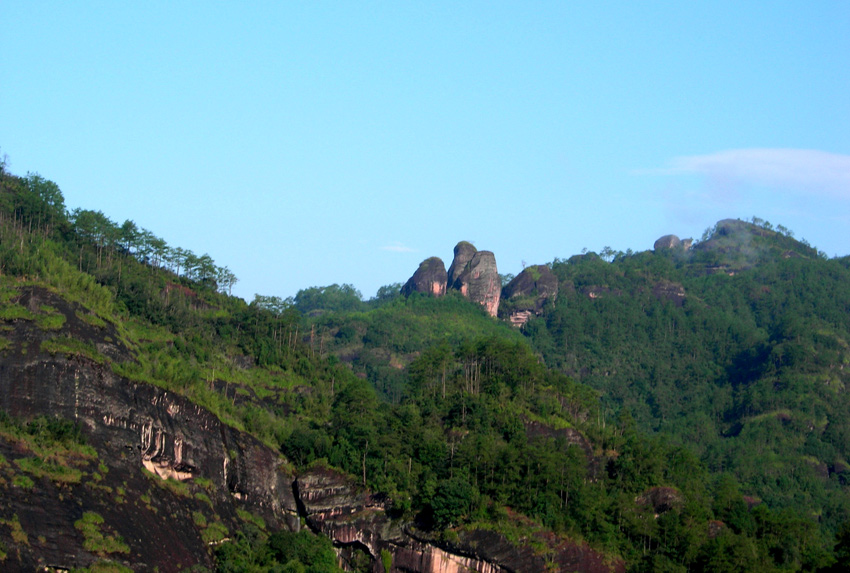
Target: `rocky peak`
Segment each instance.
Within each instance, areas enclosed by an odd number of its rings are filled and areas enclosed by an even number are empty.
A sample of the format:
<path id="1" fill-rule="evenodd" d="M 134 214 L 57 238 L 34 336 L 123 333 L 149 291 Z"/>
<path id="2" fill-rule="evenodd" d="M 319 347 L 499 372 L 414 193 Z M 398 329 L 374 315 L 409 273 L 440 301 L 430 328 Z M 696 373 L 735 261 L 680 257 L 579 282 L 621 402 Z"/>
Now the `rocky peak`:
<path id="1" fill-rule="evenodd" d="M 464 296 L 484 306 L 491 316 L 497 316 L 501 294 L 501 282 L 499 277 L 494 253 L 487 251 L 478 251 L 470 242 L 462 241 L 454 247 L 454 259 L 447 273 L 442 260 L 437 257 L 432 257 L 422 262 L 417 270 L 401 290 L 401 294 L 407 296 L 414 292 L 427 292 L 438 296 L 444 294 L 447 288 L 460 291 Z"/>
<path id="2" fill-rule="evenodd" d="M 422 262 L 417 270 L 414 274 L 401 289 L 401 294 L 407 296 L 414 292 L 427 293 L 437 296 L 441 296 L 445 294 L 447 285 L 447 273 L 443 261 L 437 257 L 431 257 Z"/>
<path id="3" fill-rule="evenodd" d="M 501 293 L 501 283 L 498 273 L 495 257 L 491 251 L 476 251 L 453 283 L 453 287 L 460 291 L 467 298 L 484 306 L 490 315 L 495 317 L 497 315 Z"/>
<path id="4" fill-rule="evenodd" d="M 466 266 L 471 260 L 477 251 L 476 247 L 467 241 L 460 241 L 454 248 L 454 259 L 448 271 L 448 284 L 450 288 L 454 288 L 460 290 L 460 286 L 455 284 L 458 278 Z"/>
<path id="5" fill-rule="evenodd" d="M 681 246 L 681 240 L 675 235 L 670 234 L 661 237 L 655 241 L 654 246 L 654 251 L 657 251 L 665 249 L 671 249 L 676 248 Z"/>
<path id="6" fill-rule="evenodd" d="M 660 237 L 654 244 L 654 251 L 658 251 L 668 249 L 680 249 L 686 251 L 690 249 L 694 240 L 690 238 L 684 239 L 680 239 L 675 235 L 670 234 Z"/>

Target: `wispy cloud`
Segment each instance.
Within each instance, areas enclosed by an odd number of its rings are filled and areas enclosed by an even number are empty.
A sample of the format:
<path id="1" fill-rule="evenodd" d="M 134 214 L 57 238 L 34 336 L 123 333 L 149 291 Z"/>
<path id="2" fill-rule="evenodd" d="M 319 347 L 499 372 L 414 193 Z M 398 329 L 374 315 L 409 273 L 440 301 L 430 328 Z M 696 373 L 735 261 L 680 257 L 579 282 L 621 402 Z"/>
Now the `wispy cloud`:
<path id="1" fill-rule="evenodd" d="M 679 175 L 694 174 L 707 176 L 713 183 L 714 190 L 745 185 L 756 185 L 774 187 L 797 192 L 814 193 L 850 200 L 850 155 L 835 154 L 816 150 L 781 149 L 739 149 L 704 155 L 678 157 L 670 161 L 667 167 L 640 171 L 641 174 L 667 175 Z"/>
<path id="2" fill-rule="evenodd" d="M 415 252 L 415 249 L 408 247 L 404 245 L 400 242 L 395 242 L 394 244 L 380 247 L 381 250 L 400 253 L 404 253 Z"/>

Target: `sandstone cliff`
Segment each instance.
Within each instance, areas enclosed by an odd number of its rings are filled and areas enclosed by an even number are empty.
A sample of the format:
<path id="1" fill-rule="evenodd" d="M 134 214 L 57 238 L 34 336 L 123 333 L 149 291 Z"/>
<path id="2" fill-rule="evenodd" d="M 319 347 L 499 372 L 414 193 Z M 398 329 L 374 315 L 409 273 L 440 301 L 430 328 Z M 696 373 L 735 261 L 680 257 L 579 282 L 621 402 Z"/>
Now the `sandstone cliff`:
<path id="1" fill-rule="evenodd" d="M 414 292 L 427 293 L 436 296 L 441 296 L 445 294 L 447 286 L 447 273 L 443 261 L 437 257 L 431 257 L 422 262 L 415 273 L 401 289 L 401 295 L 408 296 Z"/>
<path id="2" fill-rule="evenodd" d="M 469 299 L 482 305 L 491 316 L 497 316 L 501 292 L 501 284 L 494 254 L 489 251 L 478 251 L 472 257 L 454 281 L 453 286 Z"/>
<path id="3" fill-rule="evenodd" d="M 501 294 L 501 285 L 494 254 L 489 251 L 478 251 L 470 242 L 462 241 L 454 247 L 454 257 L 448 272 L 445 271 L 442 260 L 436 257 L 432 257 L 422 262 L 414 274 L 401 289 L 401 294 L 408 296 L 414 292 L 426 292 L 439 296 L 445 293 L 447 288 L 461 292 L 467 298 L 484 306 L 491 316 L 497 316 Z"/>
<path id="4" fill-rule="evenodd" d="M 454 248 L 453 252 L 454 254 L 452 263 L 448 271 L 448 284 L 449 288 L 460 289 L 456 282 L 459 276 L 477 251 L 476 247 L 466 241 L 460 241 Z"/>
<path id="5" fill-rule="evenodd" d="M 120 342 L 121 336 L 111 324 L 84 319 L 87 310 L 42 287 L 26 287 L 19 300 L 29 307 L 54 309 L 65 318 L 61 327 L 46 330 L 31 320 L 6 319 L 0 362 L 0 410 L 25 421 L 41 415 L 76 421 L 91 448 L 71 455 L 60 466 L 50 459 L 38 461 L 36 453 L 14 435 L 0 433 L 0 538 L 5 553 L 3 570 L 69 569 L 87 567 L 106 559 L 140 571 L 180 571 L 196 565 L 214 567 L 210 550 L 243 527 L 246 520 L 263 524 L 270 531 L 281 528 L 296 530 L 303 524 L 332 538 L 344 565 L 350 553 L 364 550 L 372 559 L 374 572 L 383 571 L 382 554 L 391 556 L 391 571 L 419 572 L 442 571 L 543 571 L 553 562 L 566 571 L 620 571 L 623 566 L 581 543 L 548 534 L 532 542 L 512 542 L 494 531 L 458 530 L 458 543 L 444 543 L 386 514 L 391 500 L 363 489 L 350 477 L 323 466 L 314 466 L 297 476 L 285 458 L 251 436 L 228 426 L 206 409 L 173 392 L 115 374 L 110 363 L 133 361 L 132 352 Z M 61 347 L 56 341 L 74 339 L 82 345 Z M 545 558 L 536 549 L 542 542 L 550 548 Z M 582 436 L 577 434 L 569 439 L 586 449 Z M 79 525 L 89 518 L 95 533 Z M 98 348 L 96 356 L 88 355 L 86 348 Z"/>

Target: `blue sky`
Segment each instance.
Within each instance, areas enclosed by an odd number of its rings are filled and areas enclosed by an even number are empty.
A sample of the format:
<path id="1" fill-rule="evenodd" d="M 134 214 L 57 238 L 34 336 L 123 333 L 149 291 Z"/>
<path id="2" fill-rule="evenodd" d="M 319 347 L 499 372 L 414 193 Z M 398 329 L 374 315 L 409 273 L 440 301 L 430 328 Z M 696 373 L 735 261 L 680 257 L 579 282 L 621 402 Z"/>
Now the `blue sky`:
<path id="1" fill-rule="evenodd" d="M 290 296 L 309 286 L 352 282 L 368 299 L 381 285 L 405 281 L 425 257 L 440 256 L 448 264 L 459 239 L 494 252 L 503 274 L 589 249 L 646 250 L 663 234 L 697 237 L 720 218 L 757 216 L 789 228 L 831 256 L 850 253 L 850 2 L 597 2 L 578 7 L 566 2 L 50 2 L 4 0 L 0 7 L 0 146 L 13 173 L 36 172 L 59 183 L 69 207 L 100 209 L 117 223 L 129 218 L 174 245 L 210 255 L 240 278 L 233 292 L 249 300 L 256 294 Z"/>

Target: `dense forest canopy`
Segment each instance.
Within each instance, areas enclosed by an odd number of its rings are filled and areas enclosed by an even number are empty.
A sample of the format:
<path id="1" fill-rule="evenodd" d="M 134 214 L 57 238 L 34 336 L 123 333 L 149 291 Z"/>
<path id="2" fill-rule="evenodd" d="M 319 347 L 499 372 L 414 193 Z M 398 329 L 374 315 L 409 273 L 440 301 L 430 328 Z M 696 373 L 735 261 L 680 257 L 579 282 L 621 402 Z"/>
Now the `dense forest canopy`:
<path id="1" fill-rule="evenodd" d="M 5 171 L 0 174 L 0 284 L 5 319 L 50 320 L 25 314 L 15 301 L 22 285 L 43 285 L 89 308 L 94 319 L 113 323 L 134 355 L 130 361 L 105 361 L 94 347 L 60 347 L 103 363 L 121 376 L 178 392 L 281 452 L 298 469 L 321 463 L 342 470 L 364 486 L 390 497 L 393 516 L 449 545 L 464 531 L 489 528 L 520 540 L 509 515 L 522 514 L 534 528 L 584 541 L 635 571 L 813 571 L 850 565 L 850 422 L 846 420 L 850 330 L 850 261 L 827 258 L 786 230 L 758 220 L 712 229 L 690 249 L 580 255 L 547 264 L 562 285 L 560 294 L 519 330 L 457 294 L 398 296 L 399 284 L 386 286 L 369 302 L 350 284 L 306 288 L 290 299 L 258 294 L 250 304 L 228 294 L 237 277 L 209 257 L 175 247 L 129 220 L 119 225 L 99 211 L 66 208 L 59 186 L 35 173 L 20 177 Z M 282 563 L 322 572 L 336 568 L 327 540 L 247 527 L 216 548 L 220 570 L 273 570 Z M 25 433 L 25 423 L 7 419 L 4 423 Z"/>

